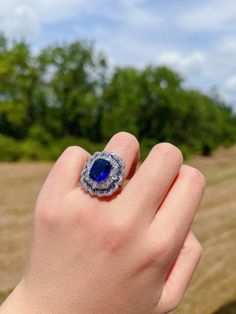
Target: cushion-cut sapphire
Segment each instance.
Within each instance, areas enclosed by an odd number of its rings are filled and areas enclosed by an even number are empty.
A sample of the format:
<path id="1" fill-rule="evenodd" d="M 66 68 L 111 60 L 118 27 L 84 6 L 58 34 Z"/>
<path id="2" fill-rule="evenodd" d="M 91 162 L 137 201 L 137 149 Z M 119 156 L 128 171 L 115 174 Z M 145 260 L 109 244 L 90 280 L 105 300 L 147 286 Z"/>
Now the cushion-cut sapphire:
<path id="1" fill-rule="evenodd" d="M 108 160 L 102 159 L 96 159 L 92 166 L 89 174 L 92 179 L 98 182 L 100 182 L 107 179 L 111 170 L 112 167 L 110 162 Z"/>

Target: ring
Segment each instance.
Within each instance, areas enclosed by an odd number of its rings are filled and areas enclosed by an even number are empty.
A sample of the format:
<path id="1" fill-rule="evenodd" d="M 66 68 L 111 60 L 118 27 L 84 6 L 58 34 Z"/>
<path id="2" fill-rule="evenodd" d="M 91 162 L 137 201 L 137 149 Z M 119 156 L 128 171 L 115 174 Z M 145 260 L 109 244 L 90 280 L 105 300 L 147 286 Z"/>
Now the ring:
<path id="1" fill-rule="evenodd" d="M 123 160 L 118 156 L 114 153 L 102 151 L 103 152 L 97 152 L 91 156 L 85 165 L 81 173 L 80 182 L 84 189 L 86 191 L 93 195 L 100 197 L 107 196 L 111 196 L 115 192 L 122 186 L 123 182 L 123 178 L 125 170 L 125 164 Z"/>

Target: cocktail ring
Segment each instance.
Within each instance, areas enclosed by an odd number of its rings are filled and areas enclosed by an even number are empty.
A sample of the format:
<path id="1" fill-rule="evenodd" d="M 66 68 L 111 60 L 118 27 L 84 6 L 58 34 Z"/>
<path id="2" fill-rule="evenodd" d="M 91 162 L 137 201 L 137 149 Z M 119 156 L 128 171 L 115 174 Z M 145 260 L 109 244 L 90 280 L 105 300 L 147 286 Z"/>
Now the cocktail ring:
<path id="1" fill-rule="evenodd" d="M 91 156 L 85 165 L 81 173 L 80 183 L 83 187 L 85 191 L 89 192 L 91 195 L 95 195 L 99 197 L 110 196 L 122 186 L 123 182 L 123 178 L 125 170 L 125 164 L 123 160 L 118 156 L 114 153 L 102 151 L 103 152 L 97 152 Z"/>

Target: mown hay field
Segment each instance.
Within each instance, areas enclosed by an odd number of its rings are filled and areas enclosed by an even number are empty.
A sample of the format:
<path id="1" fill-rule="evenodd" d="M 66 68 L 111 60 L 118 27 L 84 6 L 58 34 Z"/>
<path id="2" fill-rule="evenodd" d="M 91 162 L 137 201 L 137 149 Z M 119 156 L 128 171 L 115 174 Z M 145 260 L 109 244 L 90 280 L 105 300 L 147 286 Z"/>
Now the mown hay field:
<path id="1" fill-rule="evenodd" d="M 187 162 L 203 171 L 207 179 L 207 187 L 204 199 L 195 221 L 193 228 L 195 233 L 203 245 L 204 251 L 203 257 L 180 309 L 175 313 L 184 314 L 236 313 L 236 307 L 232 308 L 231 304 L 236 302 L 236 147 L 220 150 L 211 157 L 197 157 Z M 41 185 L 51 167 L 51 163 L 0 163 L 0 290 L 0 301 L 1 303 L 20 278 L 23 270 L 31 229 L 32 216 L 35 200 Z M 225 310 L 218 310 L 224 306 Z"/>

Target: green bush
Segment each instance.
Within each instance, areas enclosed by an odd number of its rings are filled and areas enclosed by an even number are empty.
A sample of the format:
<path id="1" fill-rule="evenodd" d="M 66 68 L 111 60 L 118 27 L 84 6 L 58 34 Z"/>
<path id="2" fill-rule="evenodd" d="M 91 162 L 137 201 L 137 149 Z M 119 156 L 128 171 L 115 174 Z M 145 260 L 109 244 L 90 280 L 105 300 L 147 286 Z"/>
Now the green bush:
<path id="1" fill-rule="evenodd" d="M 3 161 L 16 161 L 20 159 L 22 155 L 21 144 L 20 146 L 19 141 L 17 141 L 9 137 L 2 135 L 0 135 L 0 160 Z"/>
<path id="2" fill-rule="evenodd" d="M 147 138 L 143 139 L 140 143 L 140 148 L 141 160 L 144 160 L 150 151 L 153 146 L 158 143 L 157 140 L 153 139 L 150 139 Z"/>
<path id="3" fill-rule="evenodd" d="M 31 126 L 28 133 L 27 138 L 31 140 L 36 141 L 42 144 L 42 145 L 46 145 L 53 141 L 53 139 L 52 135 L 41 126 L 38 124 L 34 124 L 36 125 Z"/>
<path id="4" fill-rule="evenodd" d="M 22 141 L 15 140 L 11 138 L 6 136 L 0 135 L 0 161 L 8 161 L 31 160 L 37 161 L 42 160 L 56 160 L 61 153 L 69 146 L 80 146 L 87 150 L 92 154 L 97 151 L 103 150 L 105 145 L 104 143 L 93 143 L 85 138 L 78 139 L 70 137 L 64 138 L 60 140 L 52 140 L 49 142 L 43 144 L 35 139 L 29 139 Z"/>

